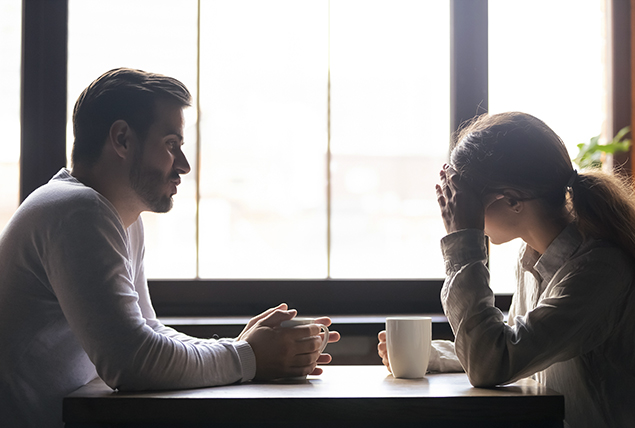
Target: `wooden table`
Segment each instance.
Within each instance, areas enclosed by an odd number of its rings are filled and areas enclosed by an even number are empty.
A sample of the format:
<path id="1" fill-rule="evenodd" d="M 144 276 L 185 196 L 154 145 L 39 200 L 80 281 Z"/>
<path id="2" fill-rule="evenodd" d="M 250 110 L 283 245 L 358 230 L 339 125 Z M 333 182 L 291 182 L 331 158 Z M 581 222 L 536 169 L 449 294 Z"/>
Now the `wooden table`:
<path id="1" fill-rule="evenodd" d="M 64 399 L 64 419 L 68 428 L 107 426 L 133 427 L 192 426 L 201 427 L 210 426 L 341 427 L 404 426 L 449 427 L 563 427 L 564 401 L 563 396 L 527 378 L 509 386 L 485 389 L 472 387 L 463 373 L 431 374 L 420 380 L 395 379 L 383 366 L 325 366 L 322 376 L 310 376 L 306 379 L 235 385 L 186 390 L 131 393 L 115 392 L 98 379 L 79 389 Z"/>

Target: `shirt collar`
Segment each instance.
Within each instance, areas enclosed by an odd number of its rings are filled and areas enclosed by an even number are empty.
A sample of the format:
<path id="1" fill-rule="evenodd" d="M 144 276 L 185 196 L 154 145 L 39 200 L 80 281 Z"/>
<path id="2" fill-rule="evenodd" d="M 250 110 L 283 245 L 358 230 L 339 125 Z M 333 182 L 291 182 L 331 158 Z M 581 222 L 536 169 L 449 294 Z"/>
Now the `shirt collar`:
<path id="1" fill-rule="evenodd" d="M 569 224 L 554 240 L 549 246 L 543 255 L 541 255 L 531 247 L 526 246 L 524 252 L 521 256 L 521 265 L 527 270 L 537 272 L 544 281 L 549 282 L 555 274 L 564 264 L 577 250 L 580 246 L 583 240 L 582 236 L 573 224 Z"/>
<path id="2" fill-rule="evenodd" d="M 534 268 L 535 264 L 537 263 L 541 255 L 531 247 L 525 243 L 521 246 L 520 260 L 521 264 L 524 269 L 535 273 Z"/>
<path id="3" fill-rule="evenodd" d="M 64 167 L 63 166 L 51 179 L 51 181 L 56 180 L 67 181 L 79 183 L 79 182 L 75 177 L 71 175 L 71 171 Z"/>

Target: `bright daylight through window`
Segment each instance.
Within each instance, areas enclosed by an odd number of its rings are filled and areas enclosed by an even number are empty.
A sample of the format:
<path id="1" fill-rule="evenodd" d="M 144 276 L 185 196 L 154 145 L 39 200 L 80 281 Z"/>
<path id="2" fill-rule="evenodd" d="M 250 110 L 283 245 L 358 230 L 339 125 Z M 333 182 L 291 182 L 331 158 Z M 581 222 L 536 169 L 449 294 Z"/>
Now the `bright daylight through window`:
<path id="1" fill-rule="evenodd" d="M 134 0 L 69 0 L 69 150 L 72 139 L 70 112 L 80 91 L 102 72 L 122 65 L 173 76 L 184 82 L 194 95 L 194 106 L 186 111 L 185 151 L 193 168 L 180 185 L 174 208 L 168 215 L 145 214 L 148 277 L 158 278 L 441 278 L 444 274 L 438 241 L 444 234 L 434 190 L 440 168 L 447 158 L 449 138 L 450 0 L 427 1 L 411 0 L 205 0 Z M 521 1 L 489 0 L 489 111 L 522 110 L 542 118 L 561 135 L 575 157 L 575 145 L 601 132 L 603 122 L 603 0 Z M 3 86 L 3 98 L 16 100 L 4 104 L 2 118 L 11 135 L 3 143 L 0 172 L 4 178 L 1 214 L 15 210 L 18 196 L 6 197 L 5 192 L 17 191 L 17 128 L 19 73 L 19 58 L 0 64 L 1 74 L 16 83 Z M 19 55 L 19 1 L 0 0 L 3 57 Z M 508 265 L 515 251 L 493 248 L 491 264 L 495 291 L 512 292 L 503 265 Z"/>
<path id="2" fill-rule="evenodd" d="M 3 58 L 0 62 L 0 99 L 0 126 L 4 134 L 0 146 L 0 231 L 2 230 L 17 207 L 19 202 L 19 166 L 20 144 L 20 83 L 21 29 L 21 0 L 0 0 L 0 58 Z"/>

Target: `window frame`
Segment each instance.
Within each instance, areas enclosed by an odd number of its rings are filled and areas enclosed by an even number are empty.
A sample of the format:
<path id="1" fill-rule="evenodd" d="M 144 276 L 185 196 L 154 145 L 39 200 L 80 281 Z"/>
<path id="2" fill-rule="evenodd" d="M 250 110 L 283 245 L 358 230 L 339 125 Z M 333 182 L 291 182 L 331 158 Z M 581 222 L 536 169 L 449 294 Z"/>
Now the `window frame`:
<path id="1" fill-rule="evenodd" d="M 442 279 L 419 280 L 415 279 L 249 279 L 232 279 L 220 280 L 149 280 L 149 287 L 155 309 L 161 316 L 214 317 L 244 316 L 249 317 L 284 302 L 304 315 L 322 315 L 327 314 L 332 316 L 361 315 L 416 314 L 441 314 L 443 311 L 439 297 L 443 283 Z M 511 295 L 495 295 L 496 305 L 503 310 L 508 310 L 511 300 Z"/>
<path id="2" fill-rule="evenodd" d="M 67 61 L 68 31 L 68 0 L 44 0 L 32 1 L 22 0 L 22 49 L 21 104 L 20 203 L 35 189 L 45 183 L 66 164 Z"/>
<path id="3" fill-rule="evenodd" d="M 148 280 L 156 311 L 159 316 L 250 316 L 283 301 L 307 314 L 379 314 L 442 313 L 439 297 L 442 279 L 422 279 L 400 280 L 389 279 L 231 280 L 165 280 Z M 33 190 L 48 181 L 53 174 L 66 165 L 66 148 L 68 0 L 23 1 L 22 89 L 21 120 L 22 130 L 20 175 L 20 198 L 21 202 Z M 451 0 L 451 54 L 451 133 L 455 132 L 461 122 L 487 110 L 488 71 L 487 0 Z M 611 104 L 607 120 L 616 130 L 631 123 L 631 13 L 630 2 L 607 0 L 611 44 L 610 80 Z M 511 296 L 497 294 L 497 304 L 504 310 L 508 308 Z M 630 153 L 626 159 L 620 158 L 621 163 L 630 161 Z"/>

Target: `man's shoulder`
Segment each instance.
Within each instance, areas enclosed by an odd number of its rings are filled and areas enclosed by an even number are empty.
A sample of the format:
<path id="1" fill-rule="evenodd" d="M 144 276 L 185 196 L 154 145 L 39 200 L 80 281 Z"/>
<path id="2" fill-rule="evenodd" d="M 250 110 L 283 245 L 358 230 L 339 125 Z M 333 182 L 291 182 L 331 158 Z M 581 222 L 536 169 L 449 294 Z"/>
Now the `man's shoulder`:
<path id="1" fill-rule="evenodd" d="M 95 204 L 98 199 L 98 193 L 89 187 L 76 183 L 65 181 L 53 180 L 34 191 L 26 198 L 22 205 L 26 208 L 33 209 L 44 209 L 53 210 L 59 208 L 61 209 L 75 207 L 79 205 L 85 205 L 89 206 Z"/>
<path id="2" fill-rule="evenodd" d="M 54 179 L 35 190 L 23 203 L 16 214 L 21 217 L 43 222 L 58 221 L 64 218 L 70 221 L 77 216 L 84 218 L 94 217 L 96 222 L 100 218 L 104 219 L 109 218 L 113 220 L 118 219 L 116 212 L 109 202 L 95 190 L 74 180 Z"/>

